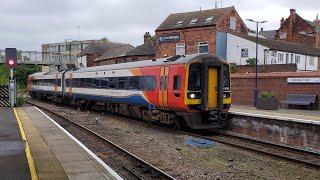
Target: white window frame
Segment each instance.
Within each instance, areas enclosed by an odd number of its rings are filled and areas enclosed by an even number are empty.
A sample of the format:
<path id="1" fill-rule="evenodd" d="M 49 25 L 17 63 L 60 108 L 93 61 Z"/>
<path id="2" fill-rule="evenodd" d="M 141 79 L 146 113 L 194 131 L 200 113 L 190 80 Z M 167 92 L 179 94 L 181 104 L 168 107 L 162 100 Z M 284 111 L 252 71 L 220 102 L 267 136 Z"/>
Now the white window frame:
<path id="1" fill-rule="evenodd" d="M 282 53 L 278 53 L 278 62 L 283 63 L 284 61 L 284 54 Z"/>
<path id="2" fill-rule="evenodd" d="M 232 30 L 236 30 L 237 22 L 236 24 L 237 19 L 234 17 L 230 17 L 229 22 L 229 28 Z"/>
<path id="3" fill-rule="evenodd" d="M 210 52 L 209 46 L 209 42 L 207 41 L 203 41 L 205 42 L 199 42 L 198 45 L 198 53 L 202 54 L 206 54 Z M 200 53 L 200 47 L 202 47 L 203 46 L 208 46 L 208 52 L 206 52 Z M 206 43 L 206 45 L 203 44 Z"/>
<path id="4" fill-rule="evenodd" d="M 185 55 L 186 51 L 185 43 L 180 43 L 176 44 L 176 55 Z M 179 48 L 181 48 L 182 49 L 183 47 L 183 53 L 177 53 L 179 52 L 178 49 Z"/>
<path id="5" fill-rule="evenodd" d="M 280 32 L 280 39 L 285 39 L 287 34 L 285 33 L 287 32 Z"/>
<path id="6" fill-rule="evenodd" d="M 314 66 L 315 64 L 315 57 L 311 56 L 309 56 L 309 64 L 310 66 Z"/>
<path id="7" fill-rule="evenodd" d="M 296 64 L 301 62 L 301 56 L 299 55 L 295 55 L 295 62 Z M 298 61 L 297 62 L 297 60 L 298 60 Z"/>

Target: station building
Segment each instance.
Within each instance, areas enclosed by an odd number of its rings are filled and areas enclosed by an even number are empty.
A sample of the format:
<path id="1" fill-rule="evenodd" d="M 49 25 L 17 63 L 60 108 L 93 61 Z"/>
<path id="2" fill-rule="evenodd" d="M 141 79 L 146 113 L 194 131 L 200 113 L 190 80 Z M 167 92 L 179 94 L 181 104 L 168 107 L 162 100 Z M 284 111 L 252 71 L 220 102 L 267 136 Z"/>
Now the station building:
<path id="1" fill-rule="evenodd" d="M 166 57 L 170 56 L 179 55 L 199 53 L 208 53 L 217 54 L 217 43 L 221 40 L 217 39 L 217 32 L 235 32 L 244 35 L 248 33 L 248 29 L 234 7 L 226 7 L 228 8 L 223 8 L 199 11 L 183 13 L 171 14 L 164 20 L 156 30 L 157 41 L 156 52 L 156 58 Z"/>
<path id="2" fill-rule="evenodd" d="M 263 38 L 259 38 L 258 41 L 259 46 L 258 57 L 258 65 L 296 65 L 296 71 L 318 71 L 320 64 L 318 63 L 320 54 L 320 49 L 310 46 L 277 40 Z M 217 55 L 223 57 L 229 61 L 229 63 L 233 63 L 237 65 L 245 65 L 247 64 L 246 60 L 249 58 L 256 58 L 256 37 L 240 34 L 233 33 L 219 32 L 218 36 L 220 40 L 217 44 L 220 50 Z"/>

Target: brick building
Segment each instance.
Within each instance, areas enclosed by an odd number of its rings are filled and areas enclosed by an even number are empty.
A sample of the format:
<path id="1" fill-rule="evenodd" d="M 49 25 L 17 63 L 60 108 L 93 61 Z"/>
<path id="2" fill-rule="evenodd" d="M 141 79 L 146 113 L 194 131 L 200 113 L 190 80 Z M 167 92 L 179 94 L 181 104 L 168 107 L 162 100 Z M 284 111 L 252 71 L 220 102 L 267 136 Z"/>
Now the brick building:
<path id="1" fill-rule="evenodd" d="M 96 64 L 95 60 L 103 55 L 105 56 L 109 56 L 109 55 L 104 53 L 108 51 L 111 52 L 113 52 L 110 50 L 117 50 L 118 47 L 121 50 L 129 49 L 125 52 L 121 51 L 114 52 L 113 55 L 114 56 L 118 56 L 121 54 L 123 54 L 130 50 L 134 47 L 128 44 L 119 43 L 111 42 L 107 42 L 103 43 L 92 43 L 88 45 L 85 49 L 78 54 L 78 56 L 84 59 L 86 59 L 87 63 L 87 67 L 96 66 Z"/>
<path id="2" fill-rule="evenodd" d="M 275 35 L 275 39 L 290 42 L 308 45 L 309 46 L 313 46 L 320 47 L 320 21 L 317 15 L 317 17 L 314 21 L 310 21 L 303 18 L 299 15 L 297 14 L 295 9 L 290 9 L 290 16 L 286 19 L 282 18 L 280 22 L 280 28 L 276 31 Z"/>
<path id="3" fill-rule="evenodd" d="M 95 59 L 95 65 L 104 65 L 121 63 L 138 61 L 154 59 L 155 57 L 155 43 L 152 38 L 149 32 L 146 32 L 144 36 L 144 43 L 134 48 L 135 47 L 126 48 L 126 47 L 110 49 L 110 50 L 105 52 L 104 54 L 99 57 Z"/>
<path id="4" fill-rule="evenodd" d="M 226 7 L 228 8 L 223 8 L 208 10 L 192 12 L 173 14 L 169 15 L 156 30 L 157 43 L 156 50 L 156 58 L 177 55 L 200 53 L 211 53 L 216 54 L 217 32 L 236 32 L 242 34 L 247 34 L 248 30 L 245 24 L 239 15 L 234 7 Z"/>

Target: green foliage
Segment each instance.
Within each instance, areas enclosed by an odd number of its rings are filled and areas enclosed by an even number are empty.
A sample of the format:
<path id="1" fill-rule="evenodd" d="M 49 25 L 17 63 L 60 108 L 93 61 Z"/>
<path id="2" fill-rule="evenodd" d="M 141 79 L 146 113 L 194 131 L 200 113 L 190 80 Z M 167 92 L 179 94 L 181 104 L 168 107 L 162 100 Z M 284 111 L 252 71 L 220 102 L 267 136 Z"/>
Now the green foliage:
<path id="1" fill-rule="evenodd" d="M 37 65 L 28 65 L 22 64 L 24 65 L 19 65 L 15 68 L 14 69 L 14 77 L 16 78 L 18 89 L 25 89 L 27 86 L 27 81 L 28 75 L 32 74 L 36 72 L 40 72 L 41 70 L 41 66 Z M 2 64 L 1 66 L 0 64 L 0 85 L 8 85 L 9 81 L 9 78 L 10 74 L 9 69 L 5 66 L 7 65 Z"/>
<path id="2" fill-rule="evenodd" d="M 253 66 L 255 65 L 256 59 L 254 58 L 248 58 L 246 61 L 247 64 Z"/>
<path id="3" fill-rule="evenodd" d="M 237 69 L 237 65 L 235 63 L 231 63 L 233 64 L 230 64 L 230 69 L 231 73 L 236 73 Z"/>
<path id="4" fill-rule="evenodd" d="M 101 40 L 102 43 L 106 43 L 110 41 L 109 40 L 107 37 L 103 37 Z"/>
<path id="5" fill-rule="evenodd" d="M 268 91 L 264 92 L 261 94 L 261 97 L 270 98 L 274 98 L 274 96 L 272 92 Z"/>
<path id="6" fill-rule="evenodd" d="M 256 31 L 252 29 L 248 28 L 248 31 L 251 33 L 256 33 Z"/>
<path id="7" fill-rule="evenodd" d="M 27 100 L 26 97 L 25 97 L 19 96 L 21 97 L 17 97 L 16 101 L 16 105 L 17 107 L 21 107 L 25 104 Z"/>

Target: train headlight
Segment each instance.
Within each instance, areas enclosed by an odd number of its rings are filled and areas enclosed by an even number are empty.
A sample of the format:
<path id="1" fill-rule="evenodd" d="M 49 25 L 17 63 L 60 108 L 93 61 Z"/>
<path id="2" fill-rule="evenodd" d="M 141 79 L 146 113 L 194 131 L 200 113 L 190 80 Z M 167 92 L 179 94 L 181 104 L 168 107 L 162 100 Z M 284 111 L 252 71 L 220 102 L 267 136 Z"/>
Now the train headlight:
<path id="1" fill-rule="evenodd" d="M 223 98 L 227 98 L 227 96 L 224 92 L 223 97 Z"/>
<path id="2" fill-rule="evenodd" d="M 201 99 L 201 92 L 189 92 L 187 95 L 188 99 Z"/>

